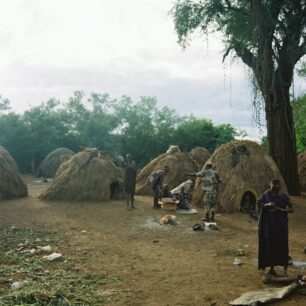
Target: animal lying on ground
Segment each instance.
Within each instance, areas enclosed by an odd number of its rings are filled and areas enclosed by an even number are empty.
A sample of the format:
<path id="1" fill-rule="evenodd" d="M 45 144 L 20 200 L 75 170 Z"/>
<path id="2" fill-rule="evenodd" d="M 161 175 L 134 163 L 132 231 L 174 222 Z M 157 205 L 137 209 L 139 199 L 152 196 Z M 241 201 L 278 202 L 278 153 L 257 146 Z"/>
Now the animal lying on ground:
<path id="1" fill-rule="evenodd" d="M 158 222 L 158 223 L 162 225 L 165 224 L 171 223 L 175 223 L 176 216 L 172 215 L 165 215 L 159 219 Z"/>

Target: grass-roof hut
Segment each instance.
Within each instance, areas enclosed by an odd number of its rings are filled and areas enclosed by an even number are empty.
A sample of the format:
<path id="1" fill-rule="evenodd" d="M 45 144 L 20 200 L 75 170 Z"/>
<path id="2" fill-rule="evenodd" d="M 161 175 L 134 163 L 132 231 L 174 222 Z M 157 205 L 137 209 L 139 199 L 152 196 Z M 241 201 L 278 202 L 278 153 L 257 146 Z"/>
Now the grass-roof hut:
<path id="1" fill-rule="evenodd" d="M 256 200 L 269 186 L 272 179 L 277 178 L 281 180 L 282 188 L 283 193 L 288 191 L 283 179 L 274 161 L 268 154 L 264 152 L 260 145 L 251 141 L 235 141 L 220 146 L 213 154 L 210 159 L 215 169 L 218 173 L 222 182 L 218 187 L 218 211 L 229 212 L 240 211 L 242 202 L 247 198 L 254 204 Z M 201 188 L 201 178 L 197 178 L 193 195 L 193 204 L 199 206 L 203 206 L 203 192 Z"/>
<path id="2" fill-rule="evenodd" d="M 187 172 L 194 172 L 198 171 L 202 167 L 195 160 L 191 158 L 189 154 L 184 152 L 176 152 L 172 153 L 166 153 L 162 154 L 147 164 L 138 175 L 136 181 L 136 194 L 143 195 L 148 195 L 152 194 L 152 190 L 147 186 L 147 180 L 149 176 L 153 171 L 157 170 L 161 170 L 165 165 L 169 165 L 169 172 L 164 178 L 163 183 L 168 185 L 170 190 L 188 179 L 184 174 Z"/>
<path id="3" fill-rule="evenodd" d="M 306 192 L 306 151 L 305 151 L 301 153 L 300 153 L 298 157 L 298 166 L 299 178 L 301 189 L 302 192 Z"/>
<path id="4" fill-rule="evenodd" d="M 28 195 L 28 191 L 27 186 L 23 180 L 20 175 L 16 164 L 14 160 L 8 152 L 4 148 L 0 146 L 0 200 L 9 199 L 19 198 L 24 197 Z"/>
<path id="5" fill-rule="evenodd" d="M 62 163 L 70 159 L 74 154 L 75 153 L 71 150 L 66 148 L 59 148 L 49 153 L 43 160 L 37 170 L 37 176 L 47 178 L 53 178 L 55 175 L 58 169 Z"/>
<path id="6" fill-rule="evenodd" d="M 193 159 L 199 164 L 202 166 L 204 165 L 206 161 L 210 158 L 211 154 L 204 148 L 199 146 L 197 147 L 196 147 L 189 152 L 189 154 L 191 157 Z"/>
<path id="7" fill-rule="evenodd" d="M 106 201 L 115 198 L 121 198 L 122 194 L 123 176 L 122 169 L 116 166 L 113 159 L 108 155 L 102 154 L 96 150 L 84 151 L 77 154 L 67 161 L 62 164 L 58 170 L 51 184 L 46 191 L 41 194 L 39 198 L 46 200 L 58 200 L 81 201 Z"/>

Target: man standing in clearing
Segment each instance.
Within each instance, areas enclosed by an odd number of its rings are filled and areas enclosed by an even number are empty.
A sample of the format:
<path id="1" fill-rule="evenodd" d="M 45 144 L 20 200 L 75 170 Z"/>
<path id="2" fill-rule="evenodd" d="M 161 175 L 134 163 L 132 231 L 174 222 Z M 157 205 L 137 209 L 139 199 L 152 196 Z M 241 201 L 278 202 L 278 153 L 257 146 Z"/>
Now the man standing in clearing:
<path id="1" fill-rule="evenodd" d="M 163 170 L 157 170 L 151 173 L 148 178 L 147 183 L 150 188 L 153 189 L 154 200 L 153 201 L 153 209 L 160 208 L 158 201 L 160 199 L 161 195 L 161 191 L 162 189 L 164 176 L 169 172 L 169 166 L 165 165 L 167 166 L 164 166 Z"/>
<path id="2" fill-rule="evenodd" d="M 135 162 L 131 160 L 131 158 L 130 154 L 126 154 L 126 161 L 124 171 L 124 190 L 125 188 L 126 197 L 127 209 L 132 210 L 130 209 L 135 208 L 134 205 L 134 199 L 136 180 L 136 166 Z"/>
<path id="3" fill-rule="evenodd" d="M 202 177 L 202 190 L 205 192 L 204 197 L 204 211 L 205 219 L 203 219 L 207 222 L 216 220 L 214 218 L 217 201 L 217 191 L 218 183 L 222 182 L 220 181 L 218 173 L 214 170 L 213 171 L 212 163 L 211 161 L 207 161 L 204 167 L 200 172 L 196 173 L 192 173 L 186 174 L 193 176 Z M 211 219 L 210 217 L 211 214 Z"/>
<path id="4" fill-rule="evenodd" d="M 294 212 L 293 206 L 289 198 L 286 194 L 280 192 L 281 187 L 280 180 L 274 178 L 271 183 L 270 189 L 264 192 L 260 199 L 257 202 L 259 213 L 258 236 L 259 236 L 258 259 L 258 268 L 263 270 L 267 267 L 270 267 L 268 274 L 272 276 L 276 276 L 276 273 L 274 269 L 275 266 L 283 266 L 284 270 L 284 275 L 287 276 L 287 271 L 289 255 L 288 238 L 288 213 Z"/>

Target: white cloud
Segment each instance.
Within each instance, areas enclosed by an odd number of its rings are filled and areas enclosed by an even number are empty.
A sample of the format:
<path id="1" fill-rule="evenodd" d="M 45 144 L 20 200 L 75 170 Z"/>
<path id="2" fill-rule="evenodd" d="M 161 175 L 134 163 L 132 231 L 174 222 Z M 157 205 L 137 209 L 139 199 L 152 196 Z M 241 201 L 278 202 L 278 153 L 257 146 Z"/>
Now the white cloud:
<path id="1" fill-rule="evenodd" d="M 212 119 L 216 123 L 230 123 L 238 127 L 245 127 L 248 131 L 257 130 L 252 121 L 251 96 L 247 77 L 248 73 L 242 64 L 225 65 L 221 64 L 223 47 L 219 36 L 211 36 L 208 45 L 199 38 L 193 41 L 190 47 L 184 50 L 178 45 L 172 20 L 168 13 L 173 2 L 172 0 L 89 0 L 2 0 L 0 4 L 0 94 L 10 99 L 14 110 L 23 110 L 30 105 L 34 105 L 53 97 L 65 99 L 75 90 L 106 92 L 115 97 L 128 95 L 136 100 L 141 96 L 156 96 L 160 106 L 168 106 L 175 109 L 182 114 L 194 114 Z M 294 90 L 299 91 L 299 83 Z"/>

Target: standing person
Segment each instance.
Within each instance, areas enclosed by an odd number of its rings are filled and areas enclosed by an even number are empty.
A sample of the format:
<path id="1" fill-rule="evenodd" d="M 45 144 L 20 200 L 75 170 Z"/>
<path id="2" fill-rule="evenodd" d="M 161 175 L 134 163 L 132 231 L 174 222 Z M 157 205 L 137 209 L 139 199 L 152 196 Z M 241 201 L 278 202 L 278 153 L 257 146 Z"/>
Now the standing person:
<path id="1" fill-rule="evenodd" d="M 135 208 L 134 205 L 134 198 L 136 182 L 136 174 L 137 174 L 135 161 L 132 161 L 130 154 L 126 154 L 126 160 L 124 170 L 124 187 L 126 195 L 126 197 L 127 209 L 132 210 L 130 209 Z"/>
<path id="2" fill-rule="evenodd" d="M 258 259 L 258 269 L 264 270 L 266 267 L 270 267 L 268 274 L 276 277 L 275 266 L 283 266 L 284 270 L 284 275 L 287 276 L 287 271 L 289 255 L 288 238 L 288 213 L 293 212 L 293 207 L 289 197 L 285 194 L 280 192 L 281 188 L 280 180 L 274 178 L 271 182 L 270 189 L 264 192 L 260 199 L 257 202 L 259 213 L 258 236 L 259 236 Z"/>
<path id="3" fill-rule="evenodd" d="M 221 181 L 218 174 L 214 169 L 213 171 L 213 166 L 211 161 L 207 161 L 205 165 L 203 170 L 197 173 L 187 173 L 187 175 L 202 177 L 202 190 L 205 192 L 204 197 L 204 212 L 205 218 L 203 219 L 207 222 L 216 220 L 214 218 L 216 206 L 217 204 L 217 189 L 218 185 Z M 210 217 L 211 214 L 211 219 Z"/>
<path id="4" fill-rule="evenodd" d="M 158 201 L 160 199 L 161 195 L 161 191 L 162 189 L 164 176 L 169 172 L 169 166 L 166 165 L 162 170 L 157 170 L 151 173 L 148 178 L 147 183 L 152 190 L 153 188 L 153 194 L 154 198 L 153 203 L 153 208 L 160 208 Z"/>

